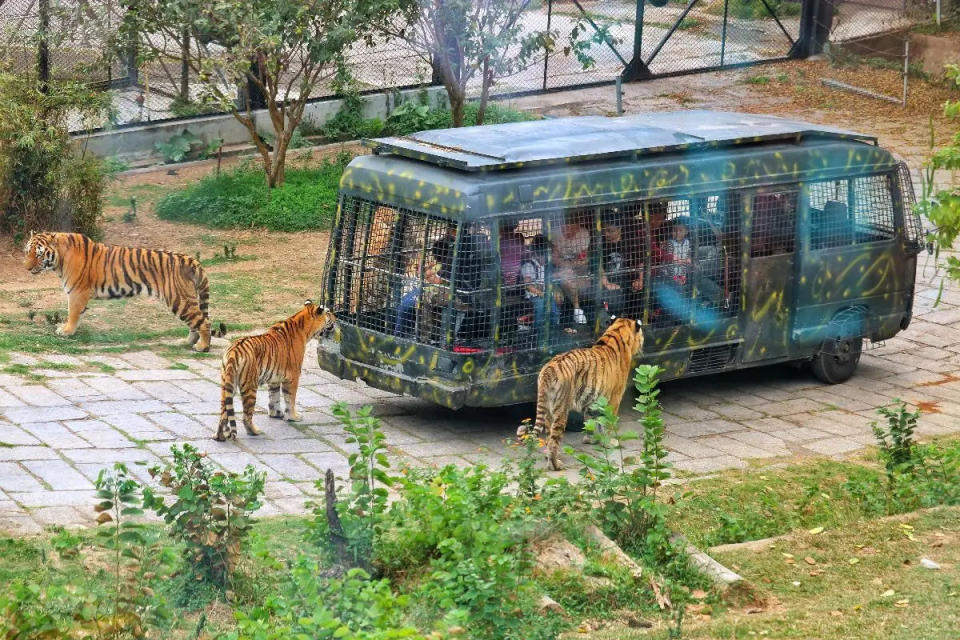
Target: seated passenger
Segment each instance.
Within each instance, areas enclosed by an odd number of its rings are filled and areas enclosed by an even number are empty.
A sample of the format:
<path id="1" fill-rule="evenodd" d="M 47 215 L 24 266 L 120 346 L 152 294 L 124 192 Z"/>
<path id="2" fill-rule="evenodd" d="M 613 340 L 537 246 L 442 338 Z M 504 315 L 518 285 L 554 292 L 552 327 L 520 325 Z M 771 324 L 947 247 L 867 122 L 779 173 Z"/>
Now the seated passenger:
<path id="1" fill-rule="evenodd" d="M 602 239 L 601 256 L 601 296 L 608 312 L 613 315 L 623 315 L 626 309 L 628 317 L 637 317 L 641 309 L 641 292 L 643 288 L 642 239 L 639 233 L 639 221 L 635 219 L 626 219 L 615 210 L 603 217 L 601 224 Z"/>
<path id="2" fill-rule="evenodd" d="M 501 223 L 499 237 L 501 272 L 504 284 L 508 287 L 512 287 L 518 284 L 518 276 L 524 251 L 524 240 L 523 235 L 516 231 L 516 223 L 505 221 Z"/>
<path id="3" fill-rule="evenodd" d="M 524 285 L 525 297 L 532 305 L 536 330 L 541 330 L 544 324 L 546 306 L 545 271 L 547 256 L 549 245 L 546 239 L 542 234 L 538 234 L 532 240 L 527 257 L 523 260 L 520 270 L 520 276 Z M 559 312 L 555 297 L 551 302 L 551 316 L 553 324 L 559 324 Z"/>
<path id="4" fill-rule="evenodd" d="M 587 292 L 592 287 L 589 264 L 590 231 L 577 222 L 577 213 L 571 212 L 567 216 L 561 232 L 553 244 L 554 278 L 573 308 L 574 323 L 587 324 L 587 318 L 581 306 L 581 294 Z"/>
<path id="5" fill-rule="evenodd" d="M 669 257 L 670 267 L 668 273 L 674 281 L 681 285 L 685 285 L 690 274 L 691 258 L 691 248 L 686 221 L 678 218 L 672 222 L 671 234 L 666 246 L 666 252 Z"/>

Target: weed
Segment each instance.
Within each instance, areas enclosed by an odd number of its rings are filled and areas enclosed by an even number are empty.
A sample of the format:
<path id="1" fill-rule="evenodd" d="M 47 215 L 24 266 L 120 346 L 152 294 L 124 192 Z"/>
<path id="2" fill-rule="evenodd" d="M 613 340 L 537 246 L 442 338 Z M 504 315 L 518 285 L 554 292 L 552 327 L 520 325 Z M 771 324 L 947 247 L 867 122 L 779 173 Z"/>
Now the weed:
<path id="1" fill-rule="evenodd" d="M 130 200 L 130 208 L 123 214 L 121 219 L 125 223 L 131 223 L 136 221 L 137 215 L 137 210 L 136 212 L 137 204 L 136 197 L 131 195 Z"/>
<path id="2" fill-rule="evenodd" d="M 162 154 L 166 163 L 177 163 L 181 162 L 192 152 L 203 144 L 203 140 L 185 128 L 182 133 L 172 136 L 165 142 L 155 142 L 155 149 Z"/>
<path id="3" fill-rule="evenodd" d="M 264 489 L 265 474 L 248 465 L 240 475 L 215 470 L 205 455 L 187 443 L 181 447 L 170 447 L 174 462 L 163 468 L 156 466 L 150 469 L 151 475 L 159 478 L 159 484 L 173 493 L 171 503 L 148 488 L 144 490 L 144 506 L 153 510 L 168 524 L 170 536 L 186 545 L 184 556 L 187 562 L 188 582 L 204 582 L 222 591 L 226 589 L 243 550 L 243 544 L 252 523 L 251 513 L 260 507 L 260 496 Z"/>
<path id="4" fill-rule="evenodd" d="M 908 412 L 906 403 L 899 399 L 894 399 L 896 407 L 892 409 L 885 407 L 878 408 L 878 413 L 887 419 L 887 428 L 880 428 L 876 422 L 871 423 L 872 431 L 878 442 L 880 450 L 880 457 L 884 461 L 888 476 L 891 480 L 894 473 L 915 460 L 915 444 L 913 440 L 913 436 L 920 415 L 920 411 Z"/>
<path id="5" fill-rule="evenodd" d="M 669 465 L 665 460 L 667 452 L 663 445 L 664 430 L 656 385 L 659 372 L 657 367 L 643 365 L 636 368 L 634 381 L 638 394 L 636 409 L 642 416 L 643 434 L 638 456 L 624 454 L 624 442 L 641 440 L 640 433 L 620 430 L 618 418 L 605 398 L 601 398 L 590 411 L 598 416 L 587 421 L 584 429 L 594 438 L 594 453 L 578 452 L 567 446 L 566 451 L 581 463 L 580 471 L 588 503 L 595 503 L 594 516 L 605 532 L 627 549 L 646 555 L 656 561 L 672 555 L 668 533 L 665 523 L 666 507 L 656 496 L 662 481 L 669 477 Z"/>
<path id="6" fill-rule="evenodd" d="M 754 75 L 749 77 L 744 81 L 748 84 L 759 85 L 765 85 L 770 83 L 770 77 L 763 75 Z"/>
<path id="7" fill-rule="evenodd" d="M 164 602 L 156 597 L 151 585 L 161 577 L 173 554 L 172 550 L 164 549 L 155 530 L 149 529 L 131 519 L 144 514 L 138 504 L 142 501 L 141 487 L 122 463 L 116 463 L 111 471 L 102 469 L 95 484 L 99 502 L 96 506 L 98 530 L 97 537 L 104 548 L 112 551 L 112 587 L 109 600 L 109 611 L 97 615 L 97 630 L 104 624 L 113 628 L 112 638 L 127 634 L 140 635 L 142 627 L 164 625 L 169 619 L 170 613 Z"/>
<path id="8" fill-rule="evenodd" d="M 189 368 L 186 364 L 179 362 L 173 362 L 175 363 L 171 364 L 168 368 L 172 370 L 188 370 Z"/>

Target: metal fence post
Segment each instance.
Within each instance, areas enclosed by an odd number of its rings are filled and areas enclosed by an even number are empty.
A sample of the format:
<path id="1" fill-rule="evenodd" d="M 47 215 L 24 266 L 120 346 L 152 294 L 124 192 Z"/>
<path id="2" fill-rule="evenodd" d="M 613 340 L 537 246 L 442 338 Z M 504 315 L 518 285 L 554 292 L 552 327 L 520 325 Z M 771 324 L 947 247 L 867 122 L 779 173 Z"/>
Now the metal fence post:
<path id="1" fill-rule="evenodd" d="M 548 65 L 550 53 L 547 49 L 545 53 L 543 75 L 543 89 L 547 90 L 548 72 Z M 551 28 L 552 16 L 553 0 L 548 0 L 547 27 L 547 31 L 549 35 Z"/>
<path id="2" fill-rule="evenodd" d="M 632 81 L 648 79 L 653 77 L 648 67 L 643 61 L 642 50 L 644 18 L 644 5 L 646 0 L 636 0 L 635 21 L 635 27 L 633 47 L 633 56 L 631 60 L 624 69 L 620 77 L 627 81 Z"/>
<path id="3" fill-rule="evenodd" d="M 824 46 L 828 43 L 833 20 L 835 0 L 803 0 L 799 35 L 788 54 L 788 58 L 801 59 L 823 52 Z"/>

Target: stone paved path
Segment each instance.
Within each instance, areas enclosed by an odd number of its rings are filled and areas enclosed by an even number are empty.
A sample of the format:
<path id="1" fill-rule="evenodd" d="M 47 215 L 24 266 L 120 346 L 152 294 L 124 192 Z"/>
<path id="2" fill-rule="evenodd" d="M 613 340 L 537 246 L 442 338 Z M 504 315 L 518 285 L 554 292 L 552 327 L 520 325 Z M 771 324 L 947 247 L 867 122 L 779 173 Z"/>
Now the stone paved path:
<path id="1" fill-rule="evenodd" d="M 310 352 L 298 399 L 304 421 L 293 425 L 257 414 L 266 436 L 251 439 L 242 432 L 237 442 L 213 442 L 219 399 L 219 358 L 170 360 L 142 350 L 122 354 L 15 356 L 12 362 L 28 365 L 41 381 L 0 373 L 0 530 L 24 534 L 38 532 L 48 524 L 72 526 L 92 523 L 92 485 L 100 469 L 118 462 L 155 464 L 168 455 L 171 444 L 189 442 L 208 452 L 214 463 L 235 471 L 249 463 L 269 473 L 263 514 L 302 513 L 305 501 L 315 494 L 314 483 L 328 466 L 340 474 L 346 470 L 349 445 L 329 409 L 334 402 L 374 406 L 398 460 L 425 465 L 478 462 L 497 463 L 509 449 L 504 442 L 531 408 L 451 412 L 415 399 L 398 397 L 358 384 L 338 380 L 318 369 Z M 841 386 L 823 386 L 804 370 L 782 365 L 664 384 L 662 393 L 670 458 L 677 469 L 698 474 L 796 455 L 843 456 L 873 443 L 869 425 L 879 406 L 889 405 L 895 396 L 927 408 L 918 431 L 925 437 L 960 432 L 960 288 L 947 286 L 940 305 L 934 309 L 938 281 L 932 282 L 922 255 L 914 322 L 905 333 L 864 353 L 857 376 Z M 135 474 L 147 481 L 146 465 L 129 464 Z M 46 362 L 74 366 L 70 369 L 42 369 Z M 267 395 L 262 390 L 257 403 L 265 412 Z M 567 443 L 580 447 L 577 435 L 567 437 Z M 226 342 L 218 341 L 213 351 L 221 354 Z"/>

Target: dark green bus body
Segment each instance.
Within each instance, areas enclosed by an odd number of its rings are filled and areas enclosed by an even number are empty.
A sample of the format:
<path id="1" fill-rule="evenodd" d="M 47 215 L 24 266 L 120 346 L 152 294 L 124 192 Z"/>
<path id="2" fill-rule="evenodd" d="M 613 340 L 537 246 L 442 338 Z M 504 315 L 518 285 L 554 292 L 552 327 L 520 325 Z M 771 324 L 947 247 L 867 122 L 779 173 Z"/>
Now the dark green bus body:
<path id="1" fill-rule="evenodd" d="M 652 260 L 643 265 L 647 286 L 638 294 L 645 323 L 645 346 L 639 362 L 661 365 L 664 380 L 787 361 L 808 360 L 830 352 L 838 338 L 884 340 L 906 328 L 911 318 L 916 257 L 921 245 L 919 220 L 911 208 L 914 196 L 906 168 L 867 136 L 768 117 L 699 111 L 615 119 L 573 118 L 416 134 L 413 138 L 372 141 L 376 154 L 354 158 L 341 179 L 341 200 L 324 271 L 324 301 L 339 317 L 338 335 L 320 341 L 319 364 L 343 379 L 362 379 L 374 387 L 426 399 L 447 407 L 507 405 L 535 400 L 538 369 L 553 355 L 591 342 L 605 327 L 606 317 L 599 308 L 590 313 L 589 326 L 572 338 L 546 322 L 521 346 L 505 309 L 505 286 L 500 277 L 498 226 L 503 219 L 539 220 L 538 232 L 554 239 L 565 212 L 580 210 L 598 240 L 605 211 L 631 210 L 644 227 L 645 255 L 650 255 L 650 223 L 642 203 L 657 201 L 684 208 L 684 223 L 693 227 L 697 251 L 713 246 L 722 263 L 713 282 L 725 297 L 706 312 L 680 305 L 669 327 L 651 319 L 656 291 Z M 485 229 L 490 246 L 483 296 L 473 296 L 473 307 L 485 306 L 483 337 L 467 346 L 459 345 L 455 318 L 461 293 L 454 284 L 445 291 L 435 340 L 429 342 L 390 333 L 392 314 L 402 295 L 400 259 L 391 260 L 387 246 L 400 252 L 401 216 L 409 229 L 418 215 L 424 219 L 423 254 L 433 225 L 449 220 L 461 234 L 466 227 Z M 757 217 L 767 202 L 779 202 L 777 212 L 792 228 L 776 232 L 777 249 L 760 247 L 774 235 Z M 405 213 L 390 218 L 392 241 L 375 240 L 376 206 Z M 369 305 L 361 289 L 364 285 L 379 296 Z M 454 252 L 451 280 L 457 280 L 458 258 Z"/>

